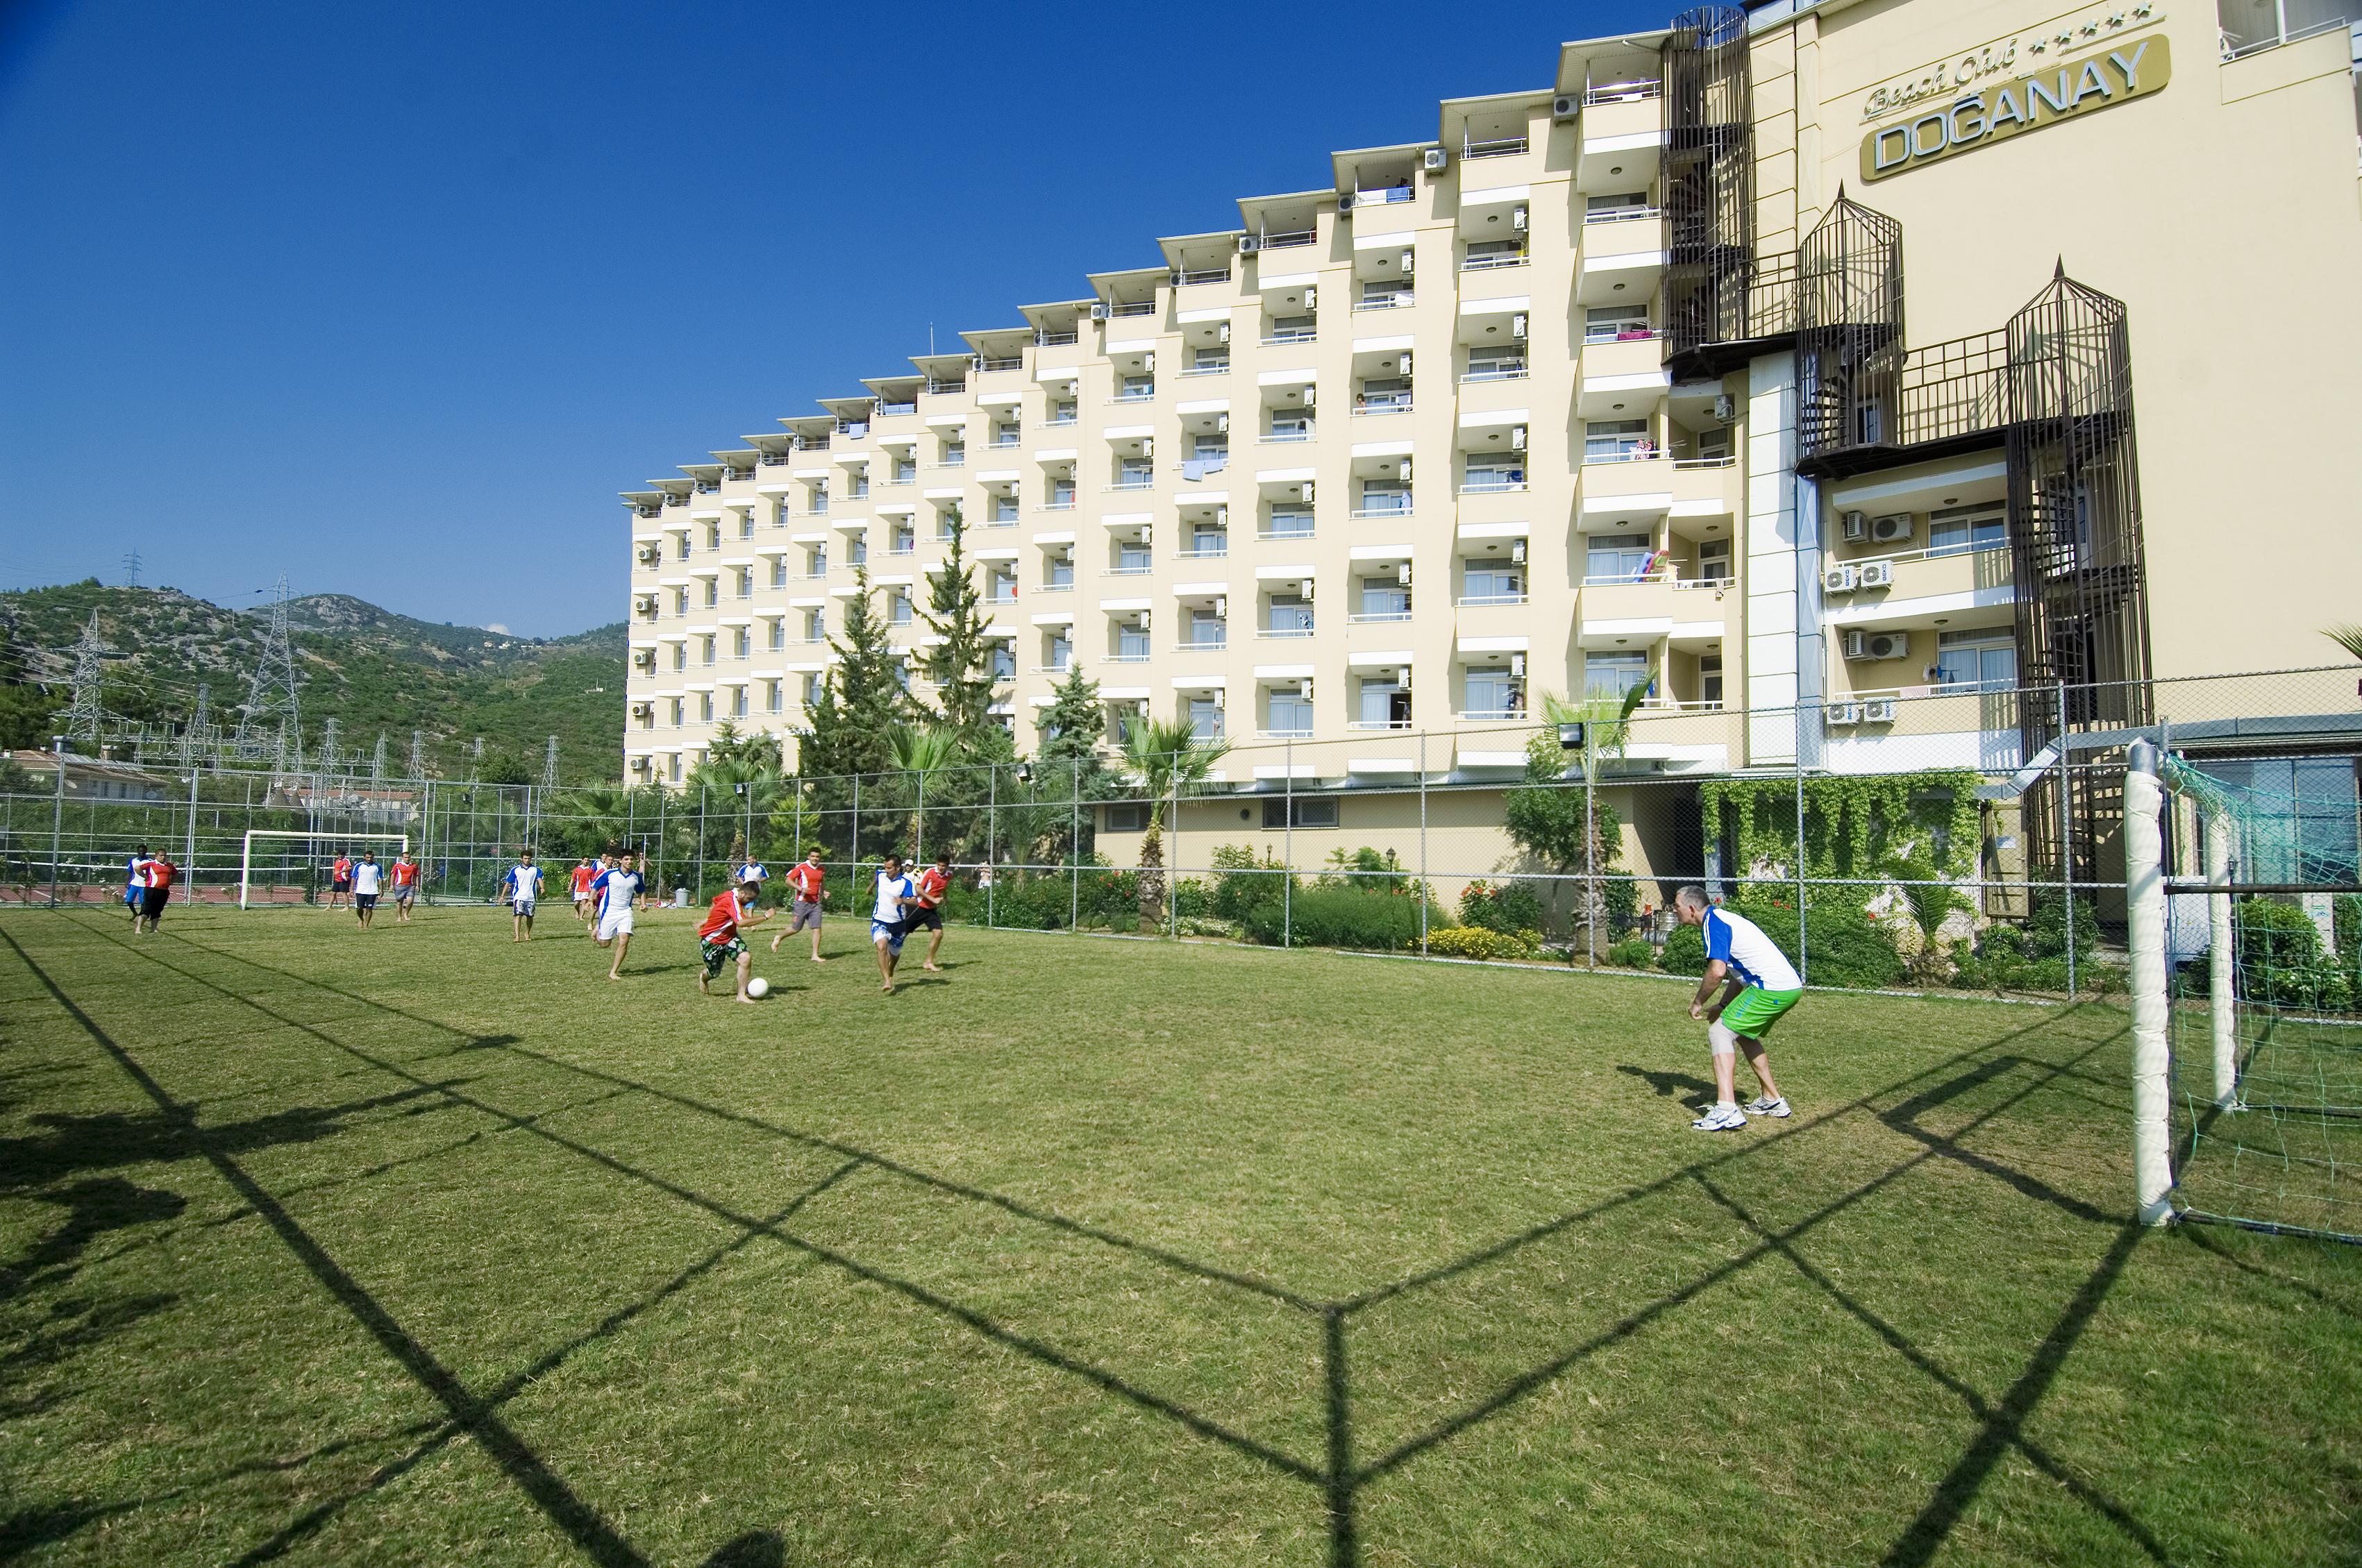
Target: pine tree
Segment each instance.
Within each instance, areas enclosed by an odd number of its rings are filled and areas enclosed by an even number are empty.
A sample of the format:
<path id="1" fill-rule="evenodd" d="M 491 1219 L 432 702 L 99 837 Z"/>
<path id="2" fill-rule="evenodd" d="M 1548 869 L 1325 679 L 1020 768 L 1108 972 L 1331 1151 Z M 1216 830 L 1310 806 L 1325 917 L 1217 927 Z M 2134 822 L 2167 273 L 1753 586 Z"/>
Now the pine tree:
<path id="1" fill-rule="evenodd" d="M 1097 682 L 1087 679 L 1079 662 L 1071 664 L 1066 677 L 1054 691 L 1052 704 L 1040 711 L 1042 740 L 1037 754 L 1041 773 L 1051 780 L 1079 773 L 1083 797 L 1089 798 L 1089 786 L 1106 770 L 1098 750 L 1105 734 L 1105 720 Z"/>
<path id="2" fill-rule="evenodd" d="M 948 548 L 941 566 L 929 576 L 930 603 L 920 616 L 937 641 L 924 654 L 924 669 L 937 689 L 937 706 L 945 723 L 959 732 L 964 740 L 973 740 L 990 726 L 994 686 L 986 636 L 987 620 L 964 548 L 964 524 L 955 521 L 950 526 Z"/>
<path id="3" fill-rule="evenodd" d="M 894 726 L 914 718 L 914 707 L 897 674 L 898 657 L 889 646 L 887 622 L 874 611 L 866 568 L 855 568 L 856 592 L 846 600 L 842 636 L 830 641 L 836 658 L 808 710 L 809 730 L 800 751 L 799 771 L 804 777 L 883 772 L 892 766 L 891 733 Z"/>

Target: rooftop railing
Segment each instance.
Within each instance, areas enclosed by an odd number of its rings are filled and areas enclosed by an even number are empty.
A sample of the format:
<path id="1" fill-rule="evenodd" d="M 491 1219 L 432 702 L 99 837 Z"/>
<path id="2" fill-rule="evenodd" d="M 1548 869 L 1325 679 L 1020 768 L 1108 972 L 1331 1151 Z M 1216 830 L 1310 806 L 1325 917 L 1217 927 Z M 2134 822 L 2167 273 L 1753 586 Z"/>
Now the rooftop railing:
<path id="1" fill-rule="evenodd" d="M 1475 141 L 1463 140 L 1463 147 L 1461 155 L 1463 160 L 1474 160 L 1525 153 L 1529 148 L 1529 138 L 1519 136 Z"/>

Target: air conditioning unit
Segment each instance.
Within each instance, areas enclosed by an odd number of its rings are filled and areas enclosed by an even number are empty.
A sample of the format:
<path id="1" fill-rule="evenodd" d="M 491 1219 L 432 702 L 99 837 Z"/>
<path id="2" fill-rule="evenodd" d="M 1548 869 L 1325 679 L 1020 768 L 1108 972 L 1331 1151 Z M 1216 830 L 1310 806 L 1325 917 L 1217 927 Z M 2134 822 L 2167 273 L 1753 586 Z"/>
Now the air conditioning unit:
<path id="1" fill-rule="evenodd" d="M 1408 456 L 1405 456 L 1400 463 L 1400 479 L 1407 484 L 1411 482 L 1413 477 L 1412 468 L 1412 459 Z"/>
<path id="2" fill-rule="evenodd" d="M 1396 681 L 1397 685 L 1406 690 L 1410 689 L 1412 683 L 1412 666 L 1399 666 L 1396 672 Z"/>
<path id="3" fill-rule="evenodd" d="M 1510 654 L 1510 674 L 1515 677 L 1523 677 L 1527 672 L 1527 656 L 1522 652 Z"/>
<path id="4" fill-rule="evenodd" d="M 1524 451 L 1528 446 L 1529 427 L 1522 423 L 1512 428 L 1510 444 L 1512 451 Z"/>
<path id="5" fill-rule="evenodd" d="M 1861 563 L 1859 568 L 1859 587 L 1864 589 L 1891 587 L 1893 583 L 1893 565 L 1885 560 Z"/>
<path id="6" fill-rule="evenodd" d="M 1443 171 L 1448 166 L 1448 152 L 1440 147 L 1425 149 L 1422 156 L 1422 168 L 1430 174 Z"/>
<path id="7" fill-rule="evenodd" d="M 1214 425 L 1217 433 L 1227 433 L 1230 426 L 1230 422 L 1228 413 L 1216 415 Z"/>
<path id="8" fill-rule="evenodd" d="M 1400 586 L 1410 587 L 1412 580 L 1412 563 L 1407 560 L 1398 564 L 1396 576 Z"/>
<path id="9" fill-rule="evenodd" d="M 1138 614 L 1137 625 L 1139 630 L 1144 632 L 1152 630 L 1152 610 L 1143 608 Z"/>
<path id="10" fill-rule="evenodd" d="M 1907 656 L 1909 642 L 1907 634 L 1899 632 L 1872 635 L 1867 639 L 1866 657 L 1873 661 L 1896 660 Z"/>
<path id="11" fill-rule="evenodd" d="M 1261 248 L 1261 240 L 1257 236 L 1242 234 L 1237 237 L 1237 250 L 1242 255 L 1256 254 Z"/>
<path id="12" fill-rule="evenodd" d="M 1231 340 L 1231 326 L 1227 321 L 1219 324 L 1217 331 L 1217 341 L 1223 344 L 1228 344 Z"/>
<path id="13" fill-rule="evenodd" d="M 1860 572 L 1857 566 L 1849 565 L 1826 566 L 1823 576 L 1823 591 L 1830 593 L 1852 591 L 1860 586 Z"/>
<path id="14" fill-rule="evenodd" d="M 1299 682 L 1297 692 L 1297 696 L 1308 700 L 1314 696 L 1314 680 L 1308 676 Z"/>
<path id="15" fill-rule="evenodd" d="M 1841 634 L 1840 647 L 1843 657 L 1849 660 L 1859 660 L 1867 656 L 1867 634 L 1858 630 L 1848 630 Z"/>
<path id="16" fill-rule="evenodd" d="M 1316 584 L 1314 579 L 1308 578 L 1301 581 L 1299 598 L 1308 602 L 1313 601 L 1316 596 Z"/>
<path id="17" fill-rule="evenodd" d="M 1717 422 L 1727 424 L 1735 420 L 1737 412 L 1736 400 L 1730 393 L 1716 394 L 1714 405 L 1714 418 Z"/>
<path id="18" fill-rule="evenodd" d="M 1513 314 L 1511 324 L 1513 339 L 1523 340 L 1528 336 L 1528 316 L 1523 313 Z"/>
<path id="19" fill-rule="evenodd" d="M 1825 714 L 1826 723 L 1832 728 L 1855 726 L 1862 721 L 1862 704 L 1838 702 L 1826 705 Z"/>
<path id="20" fill-rule="evenodd" d="M 1339 194 L 1337 204 L 1340 214 L 1350 214 L 1354 204 L 1354 197 L 1352 192 Z"/>
<path id="21" fill-rule="evenodd" d="M 1144 436 L 1140 439 L 1140 448 L 1142 455 L 1145 457 L 1153 457 L 1154 449 L 1153 436 Z"/>
<path id="22" fill-rule="evenodd" d="M 1142 355 L 1142 367 L 1145 372 L 1153 376 L 1155 370 L 1155 354 L 1152 351 Z"/>
<path id="23" fill-rule="evenodd" d="M 1227 528 L 1229 521 L 1229 509 L 1225 503 L 1215 507 L 1213 512 L 1213 520 L 1217 526 Z"/>
<path id="24" fill-rule="evenodd" d="M 1103 302 L 1096 302 L 1090 306 L 1089 316 L 1092 321 L 1103 322 L 1109 319 L 1109 306 Z"/>
<path id="25" fill-rule="evenodd" d="M 1219 686 L 1212 689 L 1211 696 L 1213 707 L 1218 710 L 1226 709 L 1226 689 Z"/>
<path id="26" fill-rule="evenodd" d="M 1213 601 L 1213 610 L 1218 619 L 1227 619 L 1228 608 L 1226 596 L 1216 596 Z"/>
<path id="27" fill-rule="evenodd" d="M 657 564 L 661 557 L 660 546 L 649 545 L 642 549 L 638 554 L 638 558 L 643 564 L 653 565 Z"/>
<path id="28" fill-rule="evenodd" d="M 1143 524 L 1140 527 L 1139 537 L 1140 543 L 1144 546 L 1153 545 L 1153 525 Z"/>
<path id="29" fill-rule="evenodd" d="M 1578 119 L 1581 104 L 1580 97 L 1576 95 L 1557 95 L 1552 99 L 1552 119 L 1558 123 L 1570 123 Z"/>
<path id="30" fill-rule="evenodd" d="M 656 663 L 656 656 L 653 650 L 642 650 L 636 657 L 635 662 L 641 669 L 653 670 Z"/>
<path id="31" fill-rule="evenodd" d="M 1512 229 L 1517 232 L 1525 232 L 1529 226 L 1529 208 L 1523 204 L 1518 204 L 1512 209 Z"/>
<path id="32" fill-rule="evenodd" d="M 1843 512 L 1840 521 L 1840 529 L 1843 539 L 1848 542 L 1866 542 L 1869 536 L 1869 521 L 1866 514 L 1857 511 Z"/>
<path id="33" fill-rule="evenodd" d="M 1513 564 L 1523 565 L 1527 559 L 1527 542 L 1520 539 L 1512 543 L 1510 557 Z"/>
<path id="34" fill-rule="evenodd" d="M 1871 699 L 1862 705 L 1862 722 L 1875 724 L 1890 724 L 1895 721 L 1897 715 L 1897 702 L 1893 698 Z"/>
<path id="35" fill-rule="evenodd" d="M 1413 361 L 1411 352 L 1406 349 L 1399 356 L 1399 373 L 1405 379 L 1411 378 L 1413 372 Z"/>
<path id="36" fill-rule="evenodd" d="M 1303 307 L 1308 313 L 1315 312 L 1317 308 L 1317 286 L 1306 286 L 1303 296 Z"/>
<path id="37" fill-rule="evenodd" d="M 1302 389 L 1301 400 L 1301 406 L 1308 411 L 1315 408 L 1317 400 L 1316 395 L 1317 389 L 1316 385 L 1308 383 Z"/>
<path id="38" fill-rule="evenodd" d="M 653 703 L 643 702 L 635 704 L 632 710 L 635 717 L 644 718 L 653 718 Z"/>
<path id="39" fill-rule="evenodd" d="M 1883 543 L 1904 543 L 1912 539 L 1914 532 L 1913 515 L 1905 513 L 1885 515 L 1872 519 L 1870 525 L 1871 541 Z"/>
<path id="40" fill-rule="evenodd" d="M 1311 480 L 1307 480 L 1302 483 L 1301 489 L 1301 499 L 1308 503 L 1311 503 L 1315 498 L 1315 483 Z"/>
<path id="41" fill-rule="evenodd" d="M 1409 249 L 1400 253 L 1399 261 L 1399 269 L 1402 275 L 1408 276 L 1414 272 L 1415 253 Z"/>
<path id="42" fill-rule="evenodd" d="M 984 368 L 984 360 L 982 355 L 972 355 L 969 359 L 969 367 L 972 373 L 981 373 Z"/>

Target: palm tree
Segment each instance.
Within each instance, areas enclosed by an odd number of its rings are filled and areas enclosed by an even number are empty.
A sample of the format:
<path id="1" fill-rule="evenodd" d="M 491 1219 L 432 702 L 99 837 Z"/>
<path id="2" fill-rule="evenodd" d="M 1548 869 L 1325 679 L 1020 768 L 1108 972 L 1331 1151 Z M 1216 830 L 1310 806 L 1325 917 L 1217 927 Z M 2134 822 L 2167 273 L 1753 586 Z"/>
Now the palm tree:
<path id="1" fill-rule="evenodd" d="M 888 732 L 894 769 L 916 777 L 919 801 L 923 805 L 927 777 L 955 764 L 962 754 L 961 732 L 957 727 L 944 723 L 917 726 L 897 724 Z M 923 857 L 924 814 L 917 813 L 913 851 L 914 857 Z"/>
<path id="2" fill-rule="evenodd" d="M 1159 924 L 1164 895 L 1162 840 L 1166 808 L 1180 790 L 1201 784 L 1230 748 L 1228 741 L 1217 737 L 1199 744 L 1192 720 L 1147 720 L 1131 725 L 1121 751 L 1127 766 L 1141 780 L 1147 798 L 1147 826 L 1139 854 L 1139 888 L 1143 928 Z"/>
<path id="3" fill-rule="evenodd" d="M 2362 625 L 2345 624 L 2324 629 L 2323 634 L 2337 644 L 2352 657 L 2362 661 Z"/>

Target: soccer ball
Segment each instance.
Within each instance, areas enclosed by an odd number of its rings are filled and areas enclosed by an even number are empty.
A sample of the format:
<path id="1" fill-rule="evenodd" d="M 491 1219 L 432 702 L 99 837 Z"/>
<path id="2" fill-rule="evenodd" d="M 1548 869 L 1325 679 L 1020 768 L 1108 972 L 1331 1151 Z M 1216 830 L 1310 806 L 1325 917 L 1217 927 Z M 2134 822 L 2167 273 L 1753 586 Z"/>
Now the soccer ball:
<path id="1" fill-rule="evenodd" d="M 749 978 L 745 989 L 747 996 L 759 999 L 767 995 L 769 990 L 768 981 L 760 976 Z"/>

